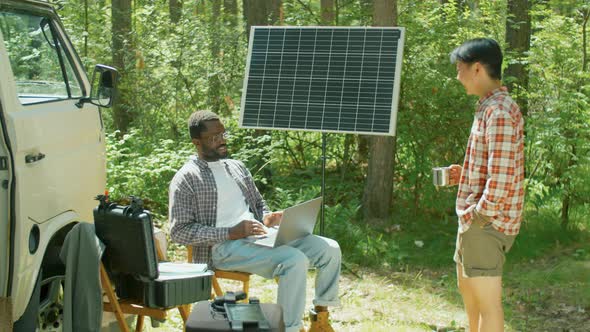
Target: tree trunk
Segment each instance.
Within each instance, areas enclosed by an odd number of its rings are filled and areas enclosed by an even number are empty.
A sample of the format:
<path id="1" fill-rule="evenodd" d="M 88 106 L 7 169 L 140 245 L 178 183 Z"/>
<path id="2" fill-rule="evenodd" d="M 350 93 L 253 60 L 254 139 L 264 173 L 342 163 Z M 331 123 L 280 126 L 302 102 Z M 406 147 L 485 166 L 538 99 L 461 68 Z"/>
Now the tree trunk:
<path id="1" fill-rule="evenodd" d="M 206 15 L 207 8 L 206 4 L 207 2 L 207 0 L 196 0 L 196 1 L 197 4 L 195 8 L 197 17 L 198 16 L 203 17 Z"/>
<path id="2" fill-rule="evenodd" d="M 259 0 L 243 0 L 244 14 L 245 19 L 246 23 L 246 33 L 249 38 L 250 30 L 251 26 L 256 25 L 268 25 L 268 10 L 267 1 Z"/>
<path id="3" fill-rule="evenodd" d="M 530 6 L 529 0 L 508 0 L 507 5 L 506 34 L 506 40 L 507 46 L 506 53 L 511 55 L 515 61 L 509 64 L 504 73 L 504 80 L 509 90 L 515 92 L 517 102 L 521 110 L 522 114 L 526 116 L 528 109 L 528 101 L 526 97 L 526 92 L 528 88 L 528 70 L 523 62 L 526 58 L 526 54 L 530 48 L 531 29 Z"/>
<path id="4" fill-rule="evenodd" d="M 365 220 L 370 223 L 375 222 L 379 223 L 389 220 L 393 193 L 393 178 L 395 147 L 395 137 L 385 136 L 377 136 L 369 138 L 370 144 L 369 161 L 366 181 L 363 198 L 363 208 Z M 373 22 L 375 26 L 395 26 L 397 22 L 397 0 L 374 0 Z"/>
<path id="5" fill-rule="evenodd" d="M 282 0 L 271 0 L 271 1 L 268 8 L 267 6 L 267 16 L 268 20 L 267 21 L 269 25 L 282 25 L 283 23 L 283 15 Z"/>
<path id="6" fill-rule="evenodd" d="M 223 11 L 224 9 L 224 18 L 225 22 L 229 24 L 230 27 L 235 28 L 237 25 L 237 20 L 238 10 L 237 1 L 235 0 L 224 0 Z"/>
<path id="7" fill-rule="evenodd" d="M 265 25 L 269 25 L 269 19 L 281 21 L 282 1 L 278 0 L 243 0 L 243 13 L 246 24 L 246 35 L 249 40 L 251 26 Z M 263 155 L 255 156 L 255 160 L 250 160 L 253 167 L 256 172 L 261 169 L 263 174 L 267 181 L 266 183 L 257 183 L 260 190 L 264 192 L 272 185 L 272 171 L 269 166 L 268 159 Z M 268 134 L 268 131 L 264 130 L 256 130 L 253 135 L 258 137 Z"/>
<path id="8" fill-rule="evenodd" d="M 113 65 L 120 71 L 122 79 L 119 85 L 119 93 L 116 101 L 113 106 L 113 118 L 115 126 L 122 135 L 126 133 L 130 124 L 132 117 L 130 112 L 131 108 L 130 101 L 131 91 L 130 86 L 132 81 L 129 76 L 133 63 L 133 45 L 131 0 L 112 0 L 112 49 Z"/>
<path id="9" fill-rule="evenodd" d="M 85 31 L 84 40 L 84 64 L 86 65 L 88 54 L 88 42 L 89 28 L 88 11 L 89 9 L 88 0 L 84 0 L 84 33 Z"/>
<path id="10" fill-rule="evenodd" d="M 587 24 L 590 17 L 590 9 L 586 8 L 582 10 L 583 21 L 582 28 L 582 70 L 585 72 L 587 69 L 587 31 Z"/>
<path id="11" fill-rule="evenodd" d="M 564 229 L 568 227 L 569 223 L 569 212 L 571 203 L 573 187 L 571 184 L 571 181 L 569 177 L 565 177 L 563 181 L 564 193 L 562 199 L 561 221 L 561 225 Z M 571 147 L 571 153 L 569 156 L 567 170 L 571 170 L 576 164 L 576 146 L 574 141 Z"/>
<path id="12" fill-rule="evenodd" d="M 367 25 L 371 25 L 373 21 L 374 4 L 374 0 L 361 0 L 359 1 L 360 11 L 360 15 L 359 19 L 361 23 L 362 24 Z"/>
<path id="13" fill-rule="evenodd" d="M 171 23 L 178 23 L 182 16 L 182 11 L 183 5 L 182 0 L 169 0 L 169 7 L 170 19 Z"/>
<path id="14" fill-rule="evenodd" d="M 209 33 L 211 42 L 210 46 L 211 56 L 211 60 L 210 71 L 213 73 L 209 75 L 209 90 L 208 88 L 209 106 L 210 110 L 216 113 L 220 113 L 222 104 L 221 87 L 221 83 L 219 77 L 216 73 L 219 69 L 220 38 L 220 32 L 219 23 L 221 8 L 221 0 L 214 0 L 211 2 L 212 6 L 212 10 Z"/>
<path id="15" fill-rule="evenodd" d="M 334 0 L 321 0 L 321 19 L 322 25 L 334 25 L 335 23 L 335 4 Z"/>

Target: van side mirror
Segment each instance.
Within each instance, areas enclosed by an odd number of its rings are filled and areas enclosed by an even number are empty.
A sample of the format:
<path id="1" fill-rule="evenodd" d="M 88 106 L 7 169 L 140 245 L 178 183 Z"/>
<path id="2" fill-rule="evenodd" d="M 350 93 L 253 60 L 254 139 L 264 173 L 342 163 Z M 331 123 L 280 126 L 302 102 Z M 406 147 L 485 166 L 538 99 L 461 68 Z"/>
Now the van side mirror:
<path id="1" fill-rule="evenodd" d="M 115 68 L 99 64 L 95 66 L 95 69 L 93 74 L 91 83 L 90 102 L 94 105 L 104 107 L 110 107 L 116 92 L 116 85 L 119 77 L 118 72 Z"/>
<path id="2" fill-rule="evenodd" d="M 85 102 L 89 102 L 94 105 L 107 108 L 111 106 L 116 93 L 116 87 L 119 77 L 118 71 L 115 68 L 99 64 L 96 65 L 92 76 L 90 96 L 81 98 L 76 104 L 77 107 L 81 108 Z"/>

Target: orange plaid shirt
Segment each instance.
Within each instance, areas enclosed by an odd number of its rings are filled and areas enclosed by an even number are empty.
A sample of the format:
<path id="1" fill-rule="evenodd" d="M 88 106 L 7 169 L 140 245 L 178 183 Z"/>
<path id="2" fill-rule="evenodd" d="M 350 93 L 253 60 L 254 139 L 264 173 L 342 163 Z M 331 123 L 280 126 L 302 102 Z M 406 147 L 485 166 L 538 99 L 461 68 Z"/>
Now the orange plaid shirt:
<path id="1" fill-rule="evenodd" d="M 509 96 L 505 87 L 501 87 L 492 91 L 479 100 L 468 143 L 457 195 L 456 208 L 461 233 L 468 230 L 472 222 L 474 209 L 479 215 L 490 217 L 494 228 L 508 235 L 517 235 L 520 228 L 524 197 L 524 121 L 518 106 Z"/>

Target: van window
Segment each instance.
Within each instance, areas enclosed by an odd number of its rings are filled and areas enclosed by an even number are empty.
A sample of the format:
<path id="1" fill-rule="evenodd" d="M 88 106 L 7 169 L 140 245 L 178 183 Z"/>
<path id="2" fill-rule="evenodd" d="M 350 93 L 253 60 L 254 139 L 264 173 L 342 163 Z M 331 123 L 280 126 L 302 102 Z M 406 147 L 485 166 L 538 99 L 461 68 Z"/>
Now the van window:
<path id="1" fill-rule="evenodd" d="M 38 103 L 65 99 L 82 97 L 82 91 L 69 57 L 62 47 L 61 42 L 55 31 L 55 27 L 49 19 L 41 16 L 14 12 L 0 12 L 0 30 L 2 34 L 16 83 L 16 88 L 20 102 L 26 104 Z"/>

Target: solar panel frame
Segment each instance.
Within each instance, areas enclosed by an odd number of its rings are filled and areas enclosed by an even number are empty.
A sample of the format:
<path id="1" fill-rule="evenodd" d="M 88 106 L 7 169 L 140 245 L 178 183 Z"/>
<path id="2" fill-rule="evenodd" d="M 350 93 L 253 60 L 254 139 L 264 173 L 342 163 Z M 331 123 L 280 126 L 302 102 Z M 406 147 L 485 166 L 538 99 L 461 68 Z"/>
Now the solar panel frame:
<path id="1" fill-rule="evenodd" d="M 388 135 L 395 136 L 405 33 L 405 27 L 368 27 L 298 26 L 251 26 L 247 60 L 242 92 L 239 126 L 243 128 L 274 130 L 288 130 L 375 135 Z M 260 125 L 260 118 L 264 104 L 262 98 L 265 88 L 264 84 L 274 82 L 272 76 L 266 74 L 266 70 L 273 67 L 268 65 L 266 61 L 273 61 L 273 65 L 278 67 L 276 94 L 270 105 L 274 107 L 271 123 Z M 361 101 L 361 88 L 368 88 L 362 80 L 364 60 L 372 55 L 379 60 L 376 67 L 377 73 L 374 82 L 374 95 L 372 99 L 366 96 Z M 395 57 L 386 69 L 393 72 L 391 91 L 387 89 L 387 108 L 382 107 L 383 99 L 377 104 L 380 72 L 383 67 L 380 61 L 390 54 Z M 276 98 L 281 90 L 281 82 L 291 80 L 291 102 L 284 105 L 290 108 L 288 112 L 280 111 L 277 116 Z M 251 113 L 246 117 L 249 93 L 256 89 L 260 89 L 260 98 L 257 104 L 258 108 L 256 124 L 252 124 Z M 331 61 L 344 61 L 344 70 L 341 81 L 335 87 L 330 84 L 334 78 L 328 76 Z M 400 33 L 391 53 L 382 51 L 384 31 Z M 312 53 L 300 52 L 301 36 L 315 31 Z M 267 30 L 266 52 L 254 52 L 256 32 Z M 337 54 L 332 54 L 334 33 L 341 34 L 347 31 L 346 50 L 337 45 Z M 363 33 L 363 48 L 350 50 L 351 31 Z M 349 56 L 354 57 L 358 62 L 360 57 L 361 71 L 346 75 L 346 64 Z M 295 90 L 307 88 L 307 103 L 294 103 Z M 387 124 L 378 124 L 379 130 L 375 130 L 375 123 L 377 106 L 382 113 L 389 115 Z M 367 31 L 375 32 L 381 30 L 381 40 L 377 43 L 366 43 Z M 331 31 L 330 43 L 317 43 L 318 30 Z M 278 43 L 270 43 L 272 30 L 283 30 L 283 40 Z M 299 38 L 297 42 L 287 40 L 288 30 L 299 29 Z M 326 103 L 329 89 L 337 90 L 339 86 L 341 92 L 329 96 L 340 96 L 340 101 L 330 99 L 330 105 Z M 324 104 L 311 104 L 310 100 L 323 94 L 317 89 L 323 87 Z M 326 46 L 329 50 L 326 69 L 316 66 L 316 55 L 324 64 L 326 60 Z M 359 119 L 358 114 L 367 114 L 373 111 L 370 127 L 365 118 Z M 325 71 L 325 84 L 318 83 L 321 79 L 314 80 L 313 75 L 318 72 L 322 75 Z M 338 116 L 338 128 L 324 126 L 324 120 L 328 118 L 328 123 L 334 123 Z M 294 115 L 304 111 L 306 115 L 305 120 L 293 119 Z M 341 129 L 340 125 L 343 119 L 355 125 Z M 262 80 L 251 80 L 251 74 L 262 75 Z M 310 108 L 317 109 L 321 106 L 321 113 L 309 113 Z M 306 85 L 307 78 L 297 78 L 297 74 L 310 75 Z M 356 94 L 347 94 L 343 92 L 357 88 Z M 309 56 L 312 56 L 310 68 L 297 68 L 309 64 Z M 277 52 L 280 52 L 280 62 L 272 56 Z M 293 77 L 280 77 L 282 73 L 293 74 Z M 261 70 L 260 61 L 264 61 L 261 73 L 252 71 Z M 306 61 L 299 61 L 299 57 L 308 57 Z M 275 87 L 266 87 L 271 94 Z M 292 51 L 296 53 L 293 69 L 293 56 Z M 371 48 L 371 52 L 366 52 L 367 45 Z M 351 83 L 354 79 L 358 81 L 356 85 Z M 360 108 L 364 105 L 369 111 Z M 260 59 L 261 53 L 266 58 Z M 359 124 L 362 129 L 357 131 Z M 287 57 L 285 63 L 282 57 Z M 357 44 L 352 46 L 359 48 Z"/>

